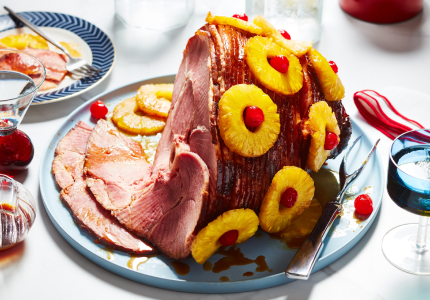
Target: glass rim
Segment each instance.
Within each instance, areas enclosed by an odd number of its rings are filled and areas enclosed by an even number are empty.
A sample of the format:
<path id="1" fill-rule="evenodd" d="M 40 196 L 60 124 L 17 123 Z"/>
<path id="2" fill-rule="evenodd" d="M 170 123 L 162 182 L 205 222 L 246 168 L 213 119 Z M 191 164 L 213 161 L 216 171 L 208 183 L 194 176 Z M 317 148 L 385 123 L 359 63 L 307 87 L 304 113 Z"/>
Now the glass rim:
<path id="1" fill-rule="evenodd" d="M 390 147 L 389 156 L 391 161 L 396 167 L 396 168 L 409 176 L 410 176 L 419 180 L 430 181 L 430 179 L 426 179 L 417 177 L 408 173 L 401 169 L 399 165 L 395 162 L 392 156 L 392 151 L 394 144 L 399 138 L 412 132 L 417 132 L 423 130 L 429 130 L 430 132 L 430 129 L 425 128 L 421 128 L 419 129 L 411 130 L 404 133 L 396 137 L 393 141 Z"/>
<path id="2" fill-rule="evenodd" d="M 33 58 L 37 61 L 39 62 L 43 69 L 43 78 L 40 83 L 40 84 L 36 86 L 32 89 L 24 94 L 22 94 L 16 97 L 8 99 L 0 99 L 0 103 L 3 102 L 15 100 L 19 100 L 18 99 L 26 96 L 38 90 L 43 83 L 46 77 L 46 69 L 42 62 L 35 56 L 33 55 L 20 50 L 12 49 L 0 49 L 0 53 L 3 52 L 15 52 L 27 55 Z M 25 75 L 27 75 L 26 74 L 19 72 L 17 72 Z"/>

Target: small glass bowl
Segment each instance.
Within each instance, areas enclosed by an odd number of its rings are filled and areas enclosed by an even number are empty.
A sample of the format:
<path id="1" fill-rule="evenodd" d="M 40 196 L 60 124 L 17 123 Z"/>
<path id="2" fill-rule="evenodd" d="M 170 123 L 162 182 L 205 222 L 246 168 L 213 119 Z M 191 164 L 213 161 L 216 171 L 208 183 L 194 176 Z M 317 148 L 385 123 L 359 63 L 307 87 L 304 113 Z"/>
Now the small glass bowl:
<path id="1" fill-rule="evenodd" d="M 45 79 L 46 73 L 46 69 L 40 60 L 34 56 L 23 51 L 7 49 L 0 49 L 0 136 L 7 136 L 13 133 L 22 120 L 29 106 Z"/>
<path id="2" fill-rule="evenodd" d="M 30 192 L 25 187 L 8 176 L 0 174 L 0 251 L 8 249 L 23 241 L 33 224 L 36 216 L 36 204 Z"/>

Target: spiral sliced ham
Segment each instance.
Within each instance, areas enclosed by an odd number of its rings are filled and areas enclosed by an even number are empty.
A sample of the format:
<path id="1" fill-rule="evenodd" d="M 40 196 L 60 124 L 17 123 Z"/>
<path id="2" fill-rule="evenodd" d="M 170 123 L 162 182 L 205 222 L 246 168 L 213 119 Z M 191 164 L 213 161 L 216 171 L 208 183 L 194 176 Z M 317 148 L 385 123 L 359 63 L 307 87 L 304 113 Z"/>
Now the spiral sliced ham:
<path id="1" fill-rule="evenodd" d="M 133 157 L 132 145 L 114 129 L 109 127 L 105 121 L 100 121 L 92 132 L 86 151 L 85 167 L 88 185 L 98 201 L 131 231 L 153 243 L 163 254 L 176 259 L 186 258 L 190 253 L 190 246 L 195 236 L 201 228 L 227 210 L 239 208 L 251 208 L 257 212 L 274 175 L 284 166 L 297 166 L 305 169 L 310 143 L 310 137 L 304 126 L 311 104 L 325 100 L 318 79 L 309 59 L 305 56 L 300 59 L 304 73 L 304 86 L 299 93 L 288 96 L 278 94 L 262 86 L 258 80 L 250 71 L 245 61 L 245 45 L 252 35 L 229 26 L 205 25 L 189 40 L 175 81 L 170 112 L 156 154 L 153 167 L 146 166 Z M 254 158 L 246 158 L 232 152 L 225 146 L 218 129 L 218 104 L 224 92 L 233 86 L 241 83 L 253 84 L 261 88 L 277 104 L 281 127 L 281 132 L 274 146 L 264 155 Z M 351 123 L 340 101 L 328 103 L 334 111 L 341 130 L 340 143 L 332 153 L 333 158 L 346 147 L 351 134 Z"/>

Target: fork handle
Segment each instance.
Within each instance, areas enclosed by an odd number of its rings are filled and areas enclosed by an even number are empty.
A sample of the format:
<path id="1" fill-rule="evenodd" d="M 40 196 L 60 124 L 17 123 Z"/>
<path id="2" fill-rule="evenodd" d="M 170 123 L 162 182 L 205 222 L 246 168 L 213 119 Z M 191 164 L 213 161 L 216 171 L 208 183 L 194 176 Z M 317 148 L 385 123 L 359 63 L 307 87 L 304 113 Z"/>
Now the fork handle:
<path id="1" fill-rule="evenodd" d="M 58 48 L 71 58 L 71 56 L 67 49 L 62 46 L 62 45 L 58 43 L 35 25 L 31 23 L 24 18 L 20 16 L 7 7 L 5 6 L 4 5 L 4 9 L 11 15 L 23 23 L 29 28 L 47 40 L 52 44 Z"/>
<path id="2" fill-rule="evenodd" d="M 287 278 L 306 280 L 308 279 L 321 250 L 323 245 L 323 241 L 334 220 L 340 211 L 340 205 L 334 202 L 330 202 L 326 204 L 322 215 L 318 221 L 309 237 L 303 243 L 285 271 Z"/>

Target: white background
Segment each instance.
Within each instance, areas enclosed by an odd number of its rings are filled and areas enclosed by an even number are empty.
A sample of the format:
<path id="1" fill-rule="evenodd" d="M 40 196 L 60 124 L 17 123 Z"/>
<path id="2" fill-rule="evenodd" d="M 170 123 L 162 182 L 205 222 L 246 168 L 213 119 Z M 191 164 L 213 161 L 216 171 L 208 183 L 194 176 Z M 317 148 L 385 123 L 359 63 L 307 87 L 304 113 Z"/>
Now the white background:
<path id="1" fill-rule="evenodd" d="M 156 76 L 176 73 L 187 41 L 204 22 L 204 18 L 209 10 L 216 14 L 230 15 L 244 11 L 244 1 L 223 1 L 196 0 L 195 14 L 185 27 L 161 34 L 128 30 L 114 15 L 114 2 L 99 0 L 4 0 L 0 3 L 16 11 L 50 11 L 71 14 L 87 20 L 105 31 L 114 42 L 117 54 L 114 70 L 106 80 L 94 89 L 80 96 L 61 102 L 30 108 L 20 128 L 29 135 L 35 145 L 35 156 L 28 170 L 15 178 L 29 188 L 37 201 L 37 219 L 23 246 L 23 255 L 15 262 L 6 266 L 0 263 L 0 299 L 71 299 L 298 299 L 415 299 L 430 299 L 430 277 L 420 277 L 401 272 L 387 262 L 381 251 L 381 240 L 388 230 L 400 224 L 417 221 L 417 217 L 400 209 L 385 194 L 380 212 L 367 234 L 350 252 L 328 267 L 316 273 L 307 281 L 297 281 L 278 287 L 252 292 L 227 295 L 209 295 L 189 294 L 158 289 L 128 280 L 106 271 L 85 258 L 67 243 L 56 230 L 44 210 L 39 190 L 38 174 L 41 155 L 48 141 L 69 113 L 84 102 L 102 92 L 139 80 Z M 340 8 L 337 0 L 325 0 L 323 12 L 323 30 L 321 41 L 314 46 L 327 58 L 336 62 L 346 91 L 345 105 L 348 113 L 375 139 L 379 137 L 383 139 L 379 150 L 386 160 L 390 140 L 366 124 L 358 114 L 352 100 L 353 92 L 364 89 L 374 89 L 386 94 L 404 114 L 430 127 L 428 115 L 430 111 L 430 14 L 429 0 L 425 1 L 424 12 L 410 21 L 393 25 L 378 25 L 362 22 L 347 15 Z M 0 7 L 0 14 L 7 13 Z"/>

